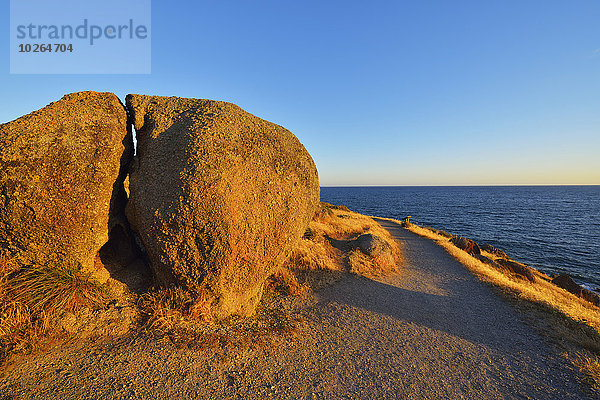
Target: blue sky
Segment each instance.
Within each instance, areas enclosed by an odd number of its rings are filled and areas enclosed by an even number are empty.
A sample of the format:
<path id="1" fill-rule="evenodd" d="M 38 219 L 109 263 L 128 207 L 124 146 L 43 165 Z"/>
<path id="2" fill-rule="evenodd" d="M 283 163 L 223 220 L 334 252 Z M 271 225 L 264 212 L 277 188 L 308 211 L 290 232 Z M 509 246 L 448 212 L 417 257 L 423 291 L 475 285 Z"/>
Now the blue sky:
<path id="1" fill-rule="evenodd" d="M 308 149 L 317 164 L 322 185 L 461 185 L 484 184 L 600 184 L 600 4 L 597 0 L 557 1 L 371 1 L 224 1 L 152 2 L 152 74 L 143 75 L 9 75 L 9 35 L 0 42 L 3 65 L 0 75 L 1 98 L 0 121 L 4 123 L 41 107 L 67 93 L 84 90 L 111 91 L 123 99 L 127 92 L 215 99 L 233 102 L 252 113 L 290 129 Z M 3 0 L 2 26 L 9 32 L 9 1 Z"/>

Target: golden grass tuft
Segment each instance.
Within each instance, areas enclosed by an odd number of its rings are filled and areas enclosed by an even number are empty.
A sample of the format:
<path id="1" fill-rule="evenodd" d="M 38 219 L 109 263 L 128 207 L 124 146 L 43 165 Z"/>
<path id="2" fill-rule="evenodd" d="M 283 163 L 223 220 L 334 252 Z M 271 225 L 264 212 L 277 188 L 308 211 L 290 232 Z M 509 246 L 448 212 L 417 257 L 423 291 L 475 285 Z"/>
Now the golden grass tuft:
<path id="1" fill-rule="evenodd" d="M 43 312 L 56 315 L 66 311 L 72 312 L 81 307 L 94 307 L 103 304 L 107 298 L 106 291 L 98 284 L 91 281 L 89 277 L 71 269 L 59 266 L 55 267 L 36 267 L 25 267 L 8 280 L 8 291 L 13 300 L 26 305 L 33 315 Z"/>
<path id="2" fill-rule="evenodd" d="M 575 356 L 574 363 L 580 370 L 582 372 L 590 378 L 590 385 L 594 391 L 600 391 L 600 357 L 594 355 L 582 354 L 580 353 Z"/>
<path id="3" fill-rule="evenodd" d="M 144 325 L 147 329 L 157 330 L 164 333 L 173 329 L 183 322 L 187 321 L 212 322 L 213 318 L 211 311 L 210 297 L 206 292 L 202 292 L 197 296 L 185 289 L 179 286 L 167 288 L 157 288 L 141 295 L 138 300 L 138 306 L 147 319 Z"/>
<path id="4" fill-rule="evenodd" d="M 108 297 L 107 293 L 103 287 L 89 278 L 89 276 L 64 266 L 33 266 L 21 267 L 7 257 L 0 257 L 0 333 L 0 362 L 5 361 L 10 354 L 32 351 L 40 341 L 48 336 L 57 329 L 57 322 L 65 312 L 74 312 L 83 307 L 98 308 L 106 304 Z"/>
<path id="5" fill-rule="evenodd" d="M 296 276 L 287 268 L 281 268 L 267 279 L 267 287 L 275 292 L 285 296 L 302 297 L 307 294 L 309 287 L 305 284 L 300 284 Z"/>
<path id="6" fill-rule="evenodd" d="M 342 252 L 338 249 L 334 248 L 327 240 L 323 234 L 319 232 L 309 239 L 301 239 L 295 247 L 288 261 L 288 267 L 311 271 L 343 271 Z"/>
<path id="7" fill-rule="evenodd" d="M 392 253 L 388 253 L 377 256 L 370 256 L 357 249 L 351 251 L 347 259 L 348 264 L 351 272 L 355 274 L 365 276 L 371 278 L 381 277 L 398 271 L 398 264 L 401 258 L 399 247 L 397 246 L 392 247 Z"/>

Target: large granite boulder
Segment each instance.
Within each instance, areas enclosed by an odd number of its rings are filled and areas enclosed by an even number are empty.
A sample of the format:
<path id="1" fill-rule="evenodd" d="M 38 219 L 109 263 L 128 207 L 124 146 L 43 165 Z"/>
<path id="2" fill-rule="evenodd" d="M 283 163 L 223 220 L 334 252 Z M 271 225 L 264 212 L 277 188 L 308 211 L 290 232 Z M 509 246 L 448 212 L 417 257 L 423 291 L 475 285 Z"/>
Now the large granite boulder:
<path id="1" fill-rule="evenodd" d="M 133 150 L 133 144 L 127 130 L 127 112 L 117 97 L 111 93 L 82 92 L 67 95 L 43 108 L 13 121 L 0 125 L 0 252 L 7 253 L 22 265 L 59 265 L 95 272 L 102 267 L 97 252 L 107 241 L 110 228 L 118 222 L 118 214 L 122 213 L 126 199 L 122 187 L 123 172 Z"/>
<path id="2" fill-rule="evenodd" d="M 180 284 L 210 302 L 215 318 L 223 318 L 233 314 L 251 315 L 261 297 L 265 279 L 289 254 L 294 243 L 302 236 L 319 202 L 319 187 L 317 171 L 313 161 L 298 139 L 288 130 L 250 114 L 233 104 L 219 101 L 137 95 L 127 95 L 127 106 L 133 118 L 138 144 L 137 154 L 130 173 L 130 200 L 127 207 L 128 219 L 142 241 L 156 277 L 164 285 Z"/>

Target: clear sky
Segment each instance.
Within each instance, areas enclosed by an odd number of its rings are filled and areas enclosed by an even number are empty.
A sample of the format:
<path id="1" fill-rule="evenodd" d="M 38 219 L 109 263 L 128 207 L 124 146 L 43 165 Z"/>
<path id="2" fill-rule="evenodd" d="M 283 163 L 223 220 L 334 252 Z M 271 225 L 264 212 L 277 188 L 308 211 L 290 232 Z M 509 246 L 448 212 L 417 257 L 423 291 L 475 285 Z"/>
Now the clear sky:
<path id="1" fill-rule="evenodd" d="M 9 0 L 1 0 L 5 11 L 0 14 L 0 30 L 7 35 L 0 43 L 3 64 L 0 74 L 0 122 L 7 122 L 62 97 L 66 93 L 85 90 L 112 91 L 122 98 L 129 93 L 205 98 L 234 102 L 251 113 L 289 128 L 307 148 L 317 164 L 322 185 L 587 184 L 600 184 L 600 0 L 406 1 L 258 1 L 152 1 L 152 73 L 147 75 L 9 75 Z"/>

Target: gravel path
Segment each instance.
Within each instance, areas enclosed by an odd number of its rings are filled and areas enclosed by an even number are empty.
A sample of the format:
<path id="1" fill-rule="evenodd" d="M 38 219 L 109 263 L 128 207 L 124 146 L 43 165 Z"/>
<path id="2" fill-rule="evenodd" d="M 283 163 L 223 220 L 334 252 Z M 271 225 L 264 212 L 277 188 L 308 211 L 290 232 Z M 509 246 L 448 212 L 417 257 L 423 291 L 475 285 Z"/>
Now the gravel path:
<path id="1" fill-rule="evenodd" d="M 349 276 L 309 298 L 299 311 L 306 321 L 298 338 L 278 340 L 257 350 L 225 353 L 182 351 L 165 340 L 121 342 L 112 346 L 96 344 L 66 346 L 18 364 L 0 383 L 0 393 L 16 394 L 26 398 L 91 398 L 106 399 L 151 398 L 161 399 L 190 398 L 264 399 L 269 398 L 302 399 L 581 399 L 593 398 L 578 383 L 581 377 L 561 359 L 546 342 L 521 320 L 519 313 L 475 278 L 438 246 L 389 222 L 381 222 L 403 245 L 406 265 L 401 274 L 378 281 Z"/>

